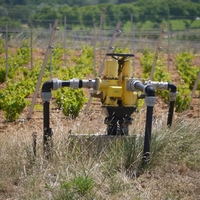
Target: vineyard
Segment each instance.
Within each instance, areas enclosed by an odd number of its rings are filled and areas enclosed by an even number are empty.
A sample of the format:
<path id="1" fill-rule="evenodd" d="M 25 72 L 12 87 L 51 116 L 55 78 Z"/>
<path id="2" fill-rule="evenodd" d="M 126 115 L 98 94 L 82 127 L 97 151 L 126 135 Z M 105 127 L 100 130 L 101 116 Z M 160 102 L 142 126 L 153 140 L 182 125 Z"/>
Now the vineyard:
<path id="1" fill-rule="evenodd" d="M 31 66 L 31 52 L 29 46 L 29 41 L 25 41 L 17 48 L 10 47 L 8 52 L 9 56 L 9 69 L 5 68 L 7 62 L 5 58 L 6 54 L 4 41 L 0 40 L 0 132 L 2 151 L 6 156 L 9 151 L 11 154 L 10 158 L 1 156 L 2 163 L 6 163 L 10 162 L 9 166 L 11 170 L 8 172 L 10 180 L 4 184 L 6 177 L 0 173 L 0 177 L 4 177 L 0 181 L 0 198 L 12 199 L 16 191 L 15 187 L 24 192 L 25 188 L 31 187 L 33 192 L 25 192 L 23 196 L 18 195 L 17 199 L 92 199 L 94 194 L 101 199 L 131 199 L 131 194 L 128 194 L 129 188 L 127 181 L 136 180 L 133 173 L 130 180 L 126 180 L 126 175 L 121 165 L 128 165 L 129 170 L 132 169 L 129 163 L 120 163 L 116 160 L 120 159 L 122 151 L 121 147 L 115 152 L 111 152 L 113 159 L 117 155 L 117 159 L 111 161 L 106 153 L 103 159 L 103 152 L 99 157 L 104 160 L 99 165 L 94 163 L 98 161 L 98 155 L 95 154 L 94 158 L 85 156 L 85 150 L 79 153 L 77 149 L 73 149 L 71 157 L 65 157 L 65 154 L 60 151 L 60 147 L 68 151 L 68 146 L 58 139 L 69 134 L 105 134 L 105 127 L 103 123 L 105 117 L 101 109 L 100 102 L 94 99 L 88 112 L 84 113 L 83 110 L 89 98 L 89 91 L 80 89 L 76 90 L 68 88 L 64 88 L 52 92 L 53 96 L 50 106 L 50 112 L 51 124 L 54 128 L 56 141 L 55 156 L 55 161 L 50 165 L 39 156 L 35 160 L 32 154 L 31 139 L 32 133 L 37 133 L 39 146 L 37 154 L 42 155 L 41 151 L 43 126 L 43 112 L 42 101 L 38 92 L 33 112 L 29 121 L 27 118 L 33 96 L 41 69 L 45 53 L 45 49 L 33 49 L 34 66 Z M 175 139 L 180 148 L 184 152 L 190 152 L 194 150 L 187 145 L 199 140 L 197 138 L 190 138 L 184 135 L 185 131 L 198 133 L 198 122 L 200 115 L 200 81 L 198 82 L 197 89 L 193 98 L 190 96 L 196 79 L 200 69 L 200 55 L 186 51 L 168 55 L 164 51 L 160 51 L 157 58 L 154 75 L 154 80 L 171 82 L 175 83 L 178 88 L 178 94 L 175 106 L 175 112 L 174 121 L 178 122 L 178 128 L 181 132 L 181 137 L 188 139 L 185 145 L 181 146 L 173 128 L 161 134 L 171 134 L 171 140 Z M 105 52 L 98 49 L 95 52 L 93 46 L 83 44 L 81 49 L 64 49 L 61 44 L 57 44 L 53 49 L 46 65 L 42 83 L 53 78 L 57 78 L 63 80 L 68 80 L 74 78 L 86 79 L 95 77 L 101 64 L 103 56 Z M 155 52 L 145 48 L 145 50 L 136 52 L 133 60 L 134 76 L 141 80 L 148 80 L 150 75 L 151 69 L 155 56 Z M 154 131 L 165 126 L 167 109 L 169 101 L 168 92 L 157 92 L 157 101 L 154 112 Z M 199 169 L 194 163 L 199 162 L 199 158 L 195 157 L 194 160 L 187 160 L 186 164 L 182 163 L 180 158 L 176 153 L 176 145 L 170 141 L 164 141 L 160 138 L 160 145 L 154 147 L 158 150 L 163 145 L 170 144 L 175 154 L 170 156 L 165 152 L 166 160 L 173 157 L 178 159 L 181 163 L 180 171 L 179 175 L 176 174 L 177 183 L 176 188 L 181 182 L 180 173 L 186 173 L 187 167 L 195 171 L 190 173 L 195 176 Z M 134 115 L 135 119 L 130 129 L 130 135 L 143 134 L 144 114 L 144 103 L 142 99 L 138 106 L 138 110 Z M 172 193 L 165 191 L 165 196 L 162 197 L 158 191 L 160 199 L 174 199 L 187 195 L 185 199 L 190 199 L 190 195 L 198 197 L 199 193 L 191 194 L 179 189 L 181 191 Z M 145 181 L 141 179 L 132 183 L 137 190 L 135 194 L 135 199 L 148 199 L 148 192 L 143 196 L 139 193 L 145 190 Z M 155 172 L 150 169 L 143 178 L 148 180 L 153 177 L 151 184 L 158 184 L 155 179 L 163 179 L 154 174 Z M 121 49 L 117 48 L 115 52 L 131 53 L 132 50 L 125 48 Z M 66 168 L 67 175 L 61 177 L 65 172 L 61 167 L 56 165 L 56 159 L 58 159 L 60 164 Z M 191 124 L 197 121 L 196 126 L 189 126 L 183 131 L 184 124 L 183 119 L 187 121 L 185 124 Z M 90 173 L 93 169 L 100 172 L 102 177 Z M 19 160 L 15 162 L 11 160 L 14 155 L 20 156 Z M 74 166 L 67 166 L 63 159 L 67 159 Z M 162 167 L 171 172 L 173 171 L 173 166 L 169 165 L 172 168 Z M 189 188 L 194 184 L 198 185 L 198 182 L 192 182 Z M 8 152 L 2 147 L 9 146 Z M 13 143 L 13 150 L 10 145 L 9 140 Z M 38 175 L 41 168 L 42 178 Z M 158 160 L 155 160 L 153 164 L 155 166 Z M 166 187 L 171 184 L 163 183 Z M 18 147 L 20 152 L 15 152 Z M 74 167 L 79 172 L 74 172 Z M 117 180 L 116 185 L 112 182 Z M 155 191 L 153 198 L 157 195 Z M 22 143 L 15 143 L 20 140 Z M 196 148 L 197 156 L 199 151 Z M 8 170 L 3 166 L 4 171 Z M 41 183 L 38 177 L 44 182 Z M 122 192 L 118 196 L 118 191 Z M 104 166 L 105 162 L 108 169 Z M 15 165 L 15 169 L 11 168 Z M 60 175 L 56 175 L 57 171 Z M 78 156 L 76 159 L 76 152 Z"/>
<path id="2" fill-rule="evenodd" d="M 0 80 L 1 84 L 0 97 L 0 108 L 4 116 L 7 121 L 16 121 L 20 116 L 30 105 L 31 96 L 35 89 L 40 72 L 42 63 L 43 56 L 46 53 L 39 50 L 34 50 L 35 60 L 33 69 L 30 69 L 30 50 L 26 41 L 23 43 L 20 48 L 10 50 L 9 54 L 13 54 L 9 62 L 9 69 L 7 70 L 4 66 L 6 65 L 4 45 L 1 40 L 1 51 Z M 154 75 L 154 80 L 159 81 L 174 82 L 178 88 L 178 95 L 176 102 L 175 111 L 179 113 L 190 110 L 190 105 L 192 100 L 190 97 L 193 87 L 199 71 L 199 55 L 195 55 L 188 52 L 185 52 L 170 56 L 171 71 L 170 72 L 166 65 L 167 61 L 167 55 L 161 52 L 158 57 Z M 67 50 L 68 56 L 66 68 L 63 57 L 64 55 L 64 49 L 59 45 L 52 51 L 51 60 L 48 61 L 43 78 L 43 82 L 50 79 L 52 76 L 62 80 L 68 80 L 74 78 L 84 79 L 89 76 L 93 78 L 98 69 L 94 69 L 94 54 L 98 54 L 98 52 L 94 52 L 92 47 L 85 45 L 82 50 Z M 55 91 L 53 95 L 55 99 L 56 107 L 61 110 L 65 116 L 74 118 L 77 117 L 87 100 L 87 98 L 82 90 L 62 89 L 58 91 Z M 135 53 L 135 65 L 134 67 L 135 71 L 134 77 L 143 80 L 148 80 L 151 70 L 155 55 L 149 50 L 144 50 L 143 53 Z M 158 95 L 163 102 L 167 104 L 168 100 L 168 92 L 164 91 L 162 92 L 158 92 Z M 195 101 L 194 117 L 199 117 L 198 98 Z M 200 82 L 199 82 L 195 93 L 195 97 L 198 97 L 200 88 Z M 99 66 L 101 61 L 99 55 L 95 55 L 98 59 Z M 41 109 L 41 103 L 35 106 Z M 125 49 L 126 53 L 131 51 Z"/>

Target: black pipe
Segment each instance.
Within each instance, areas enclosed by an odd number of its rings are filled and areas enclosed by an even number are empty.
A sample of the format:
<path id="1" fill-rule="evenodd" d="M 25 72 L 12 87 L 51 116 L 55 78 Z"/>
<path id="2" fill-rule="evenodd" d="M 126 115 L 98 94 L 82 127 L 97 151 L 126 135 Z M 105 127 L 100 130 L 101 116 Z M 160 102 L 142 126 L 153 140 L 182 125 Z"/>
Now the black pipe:
<path id="1" fill-rule="evenodd" d="M 145 89 L 146 94 L 147 96 L 151 96 L 155 97 L 155 90 L 153 86 L 151 85 L 147 85 Z"/>
<path id="2" fill-rule="evenodd" d="M 174 111 L 174 107 L 175 101 L 170 101 L 169 106 L 168 117 L 167 122 L 167 126 L 171 126 L 172 124 L 172 120 Z"/>
<path id="3" fill-rule="evenodd" d="M 170 97 L 170 100 L 168 113 L 167 126 L 171 126 L 172 125 L 172 121 L 174 110 L 175 100 L 176 98 L 177 88 L 174 84 L 170 83 L 168 83 L 168 88 L 173 95 L 173 93 L 175 94 L 173 98 Z"/>
<path id="4" fill-rule="evenodd" d="M 143 91 L 145 87 L 141 82 L 137 81 L 134 85 L 135 88 L 141 91 Z"/>
<path id="5" fill-rule="evenodd" d="M 172 83 L 168 83 L 168 90 L 169 88 L 171 92 L 176 93 L 177 91 L 177 87 Z"/>
<path id="6" fill-rule="evenodd" d="M 62 81 L 60 86 L 59 84 L 59 80 L 52 80 L 48 81 L 43 84 L 41 94 L 43 97 L 44 102 L 43 103 L 43 126 L 44 130 L 43 135 L 43 143 L 45 156 L 48 160 L 51 156 L 52 141 L 52 137 L 53 133 L 51 128 L 50 127 L 50 118 L 49 107 L 51 95 L 51 91 L 52 89 L 56 89 L 62 86 L 62 87 L 66 86 L 69 87 L 70 85 L 70 81 Z"/>
<path id="7" fill-rule="evenodd" d="M 52 147 L 52 135 L 53 135 L 51 127 L 50 129 L 49 120 L 50 122 L 49 117 L 49 102 L 47 101 L 45 101 L 43 105 L 43 125 L 44 129 L 43 138 L 43 144 L 45 156 L 48 160 L 49 159 L 51 154 L 50 152 Z"/>
<path id="8" fill-rule="evenodd" d="M 46 81 L 43 85 L 42 88 L 42 92 L 50 92 L 53 88 L 53 82 L 51 79 L 50 81 Z"/>
<path id="9" fill-rule="evenodd" d="M 62 81 L 62 86 L 65 87 L 69 87 L 70 85 L 70 81 Z"/>
<path id="10" fill-rule="evenodd" d="M 152 124 L 153 108 L 154 107 L 148 106 L 147 105 L 146 118 L 145 134 L 144 143 L 143 160 L 145 165 L 149 160 L 150 156 L 150 144 L 151 138 Z"/>
<path id="11" fill-rule="evenodd" d="M 45 158 L 49 159 L 51 154 L 50 153 L 52 146 L 52 131 L 50 127 L 49 112 L 49 104 L 50 104 L 48 100 L 45 100 L 43 103 L 43 132 L 43 146 L 44 150 Z M 51 80 L 46 82 L 45 82 L 42 87 L 42 93 L 45 94 L 51 93 L 51 91 L 53 88 L 53 81 Z"/>
<path id="12" fill-rule="evenodd" d="M 155 90 L 153 86 L 151 85 L 147 85 L 145 89 L 146 95 L 147 93 L 146 102 L 147 106 L 146 117 L 145 134 L 144 143 L 143 160 L 143 164 L 145 164 L 149 161 L 150 155 L 150 145 L 151 139 L 152 125 L 153 111 L 153 107 L 155 103 Z M 151 97 L 154 97 L 152 102 Z"/>

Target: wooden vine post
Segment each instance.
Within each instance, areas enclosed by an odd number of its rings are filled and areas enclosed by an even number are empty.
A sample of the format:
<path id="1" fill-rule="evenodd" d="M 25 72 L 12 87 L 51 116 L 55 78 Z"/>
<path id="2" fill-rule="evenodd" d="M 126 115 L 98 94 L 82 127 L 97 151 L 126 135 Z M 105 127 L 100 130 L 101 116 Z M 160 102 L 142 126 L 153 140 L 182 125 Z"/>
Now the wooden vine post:
<path id="1" fill-rule="evenodd" d="M 195 94 L 196 89 L 197 90 L 198 83 L 200 80 L 200 69 L 199 72 L 197 76 L 196 80 L 194 84 L 193 89 L 191 93 L 191 98 L 192 100 Z M 192 101 L 190 102 L 190 106 L 191 108 Z"/>
<path id="2" fill-rule="evenodd" d="M 35 103 L 39 90 L 41 84 L 42 78 L 43 77 L 45 68 L 47 63 L 48 57 L 51 51 L 52 45 L 54 39 L 58 24 L 58 19 L 56 19 L 54 23 L 54 24 L 51 35 L 48 46 L 46 50 L 46 52 L 43 62 L 42 69 L 41 69 L 39 77 L 37 83 L 36 89 L 34 93 L 34 96 L 33 96 L 31 105 L 27 118 L 30 119 L 34 108 Z"/>
<path id="3" fill-rule="evenodd" d="M 152 67 L 150 76 L 150 80 L 153 80 L 153 77 L 154 73 L 157 60 L 158 56 L 158 53 L 161 47 L 161 43 L 162 41 L 163 35 L 165 32 L 165 28 L 166 24 L 164 23 L 163 22 L 162 26 L 159 38 L 157 45 L 156 51 L 153 64 Z"/>

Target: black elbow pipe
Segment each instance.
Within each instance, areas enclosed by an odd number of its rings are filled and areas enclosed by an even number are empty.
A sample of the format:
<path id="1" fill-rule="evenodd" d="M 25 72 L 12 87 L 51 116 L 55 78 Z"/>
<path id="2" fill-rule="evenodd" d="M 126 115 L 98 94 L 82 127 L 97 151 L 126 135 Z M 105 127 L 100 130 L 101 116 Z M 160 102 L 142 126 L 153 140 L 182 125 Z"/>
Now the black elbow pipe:
<path id="1" fill-rule="evenodd" d="M 169 108 L 168 113 L 167 126 L 171 126 L 172 124 L 173 114 L 174 112 L 175 98 L 170 98 Z M 177 92 L 177 88 L 174 84 L 170 83 L 168 83 L 168 90 L 169 88 L 170 92 L 175 93 Z"/>
<path id="2" fill-rule="evenodd" d="M 177 88 L 174 84 L 170 83 L 168 83 L 168 90 L 169 88 L 171 92 L 176 93 L 177 92 Z"/>
<path id="3" fill-rule="evenodd" d="M 49 112 L 49 104 L 50 104 L 48 100 L 45 100 L 43 103 L 43 128 L 44 126 L 43 135 L 43 146 L 44 150 L 45 158 L 49 159 L 51 154 L 50 155 L 50 150 L 52 147 L 52 131 L 50 127 Z M 51 93 L 51 91 L 53 88 L 53 81 L 51 80 L 46 82 L 45 82 L 42 87 L 42 93 Z"/>
<path id="4" fill-rule="evenodd" d="M 53 88 L 53 81 L 51 80 L 46 82 L 45 82 L 42 87 L 42 92 L 51 92 L 51 91 Z"/>
<path id="5" fill-rule="evenodd" d="M 147 87 L 145 89 L 146 95 L 149 96 L 154 96 L 155 98 L 155 90 L 153 86 L 151 85 L 147 85 Z"/>
<path id="6" fill-rule="evenodd" d="M 50 117 L 49 108 L 50 102 L 49 102 L 51 97 L 51 91 L 52 89 L 56 89 L 61 86 L 59 86 L 58 81 L 55 81 L 52 80 L 45 82 L 42 87 L 42 92 L 45 98 L 43 105 L 43 125 L 44 129 L 43 136 L 43 143 L 45 156 L 48 160 L 51 156 L 52 140 L 53 131 L 50 127 Z M 70 85 L 70 81 L 62 81 L 61 84 L 62 87 L 66 86 L 67 87 L 71 86 Z M 50 95 L 47 94 L 49 94 L 50 92 Z"/>

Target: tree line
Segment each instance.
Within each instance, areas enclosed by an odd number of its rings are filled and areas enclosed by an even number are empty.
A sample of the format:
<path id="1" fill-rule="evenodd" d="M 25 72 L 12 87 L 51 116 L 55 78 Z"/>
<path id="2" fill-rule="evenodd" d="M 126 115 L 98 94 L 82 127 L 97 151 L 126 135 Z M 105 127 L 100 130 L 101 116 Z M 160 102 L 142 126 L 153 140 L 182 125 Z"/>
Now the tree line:
<path id="1" fill-rule="evenodd" d="M 52 22 L 56 19 L 60 19 L 62 21 L 65 16 L 67 20 L 73 27 L 73 24 L 78 24 L 83 27 L 98 25 L 100 24 L 100 18 L 104 13 L 104 22 L 111 26 L 115 25 L 117 21 L 121 21 L 123 23 L 132 20 L 136 23 L 141 24 L 147 21 L 154 22 L 154 26 L 160 26 L 161 21 L 166 21 L 170 19 L 180 19 L 193 21 L 200 17 L 200 0 L 160 0 L 51 0 L 49 3 L 49 0 L 0 0 L 0 27 L 4 27 L 7 21 L 11 27 L 19 27 L 23 24 L 30 24 L 34 27 L 48 27 L 50 22 Z"/>

